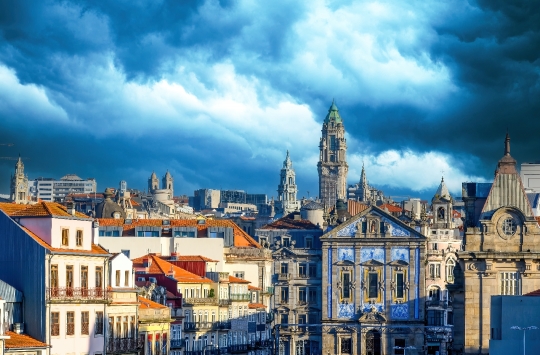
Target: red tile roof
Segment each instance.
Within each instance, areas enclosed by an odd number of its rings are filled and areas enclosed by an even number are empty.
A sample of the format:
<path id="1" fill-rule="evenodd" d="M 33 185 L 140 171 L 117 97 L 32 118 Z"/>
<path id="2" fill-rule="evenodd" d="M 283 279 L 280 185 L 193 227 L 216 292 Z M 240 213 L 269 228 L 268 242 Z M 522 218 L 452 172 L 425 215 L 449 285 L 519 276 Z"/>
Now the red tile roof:
<path id="1" fill-rule="evenodd" d="M 176 260 L 179 261 L 192 261 L 211 262 L 219 262 L 218 260 L 214 260 L 204 256 L 200 255 L 180 255 L 176 254 Z M 162 257 L 163 259 L 167 260 L 171 257 Z"/>
<path id="2" fill-rule="evenodd" d="M 363 203 L 353 200 L 348 200 L 347 203 L 347 208 L 350 215 L 353 216 L 362 212 L 368 208 L 369 206 Z"/>
<path id="3" fill-rule="evenodd" d="M 21 205 L 26 207 L 17 210 L 5 205 L 11 205 L 9 204 L 1 204 L 0 209 L 4 210 L 9 216 L 16 217 L 53 217 L 57 216 L 64 217 L 74 217 L 86 219 L 91 219 L 86 215 L 76 211 L 74 215 L 69 214 L 66 207 L 58 203 L 52 202 L 41 202 L 31 205 Z"/>
<path id="4" fill-rule="evenodd" d="M 10 215 L 21 210 L 28 208 L 29 205 L 20 204 L 10 203 L 0 203 L 0 210 L 4 211 L 7 215 Z"/>
<path id="5" fill-rule="evenodd" d="M 167 306 L 163 305 L 145 298 L 141 296 L 138 296 L 139 304 L 139 309 L 159 309 L 168 308 Z"/>
<path id="6" fill-rule="evenodd" d="M 147 269 L 147 273 L 151 274 L 155 274 L 170 275 L 172 270 L 174 273 L 174 279 L 181 283 L 212 283 L 212 280 L 192 273 L 169 262 L 160 258 L 160 257 L 154 254 L 149 254 L 132 260 L 134 268 L 144 268 L 143 261 L 146 259 L 151 259 L 150 265 Z"/>
<path id="7" fill-rule="evenodd" d="M 384 204 L 377 207 L 381 208 L 379 209 L 386 210 L 391 213 L 398 213 L 403 211 L 403 209 L 401 207 L 389 204 Z"/>
<path id="8" fill-rule="evenodd" d="M 276 230 L 285 229 L 308 230 L 321 229 L 318 227 L 309 220 L 297 219 L 293 218 L 296 216 L 300 216 L 300 212 L 293 212 L 273 222 L 262 227 L 262 229 Z"/>
<path id="9" fill-rule="evenodd" d="M 265 308 L 267 307 L 263 304 L 259 303 L 249 303 L 248 306 L 249 309 L 258 309 Z"/>
<path id="10" fill-rule="evenodd" d="M 525 296 L 538 296 L 536 297 L 540 296 L 540 289 L 533 291 L 524 295 Z"/>
<path id="11" fill-rule="evenodd" d="M 135 227 L 160 227 L 164 228 L 179 227 L 196 227 L 199 235 L 198 238 L 206 237 L 208 227 L 216 227 L 233 228 L 234 246 L 239 247 L 252 247 L 261 248 L 261 246 L 248 234 L 239 227 L 231 220 L 214 220 L 210 219 L 204 220 L 204 224 L 195 219 L 171 219 L 169 225 L 163 225 L 163 220 L 159 219 L 135 219 L 129 224 L 125 224 L 123 219 L 102 218 L 98 219 L 100 226 L 117 226 L 123 228 L 123 236 L 135 236 Z"/>
<path id="12" fill-rule="evenodd" d="M 47 348 L 50 346 L 46 344 L 33 338 L 26 334 L 19 334 L 11 331 L 7 331 L 5 335 L 10 336 L 10 339 L 6 339 L 4 345 L 6 349 L 12 349 L 33 348 Z"/>
<path id="13" fill-rule="evenodd" d="M 234 276 L 229 276 L 229 282 L 232 283 L 239 283 L 248 284 L 252 282 L 239 278 L 238 278 Z"/>
<path id="14" fill-rule="evenodd" d="M 252 291 L 261 290 L 263 289 L 260 288 L 255 286 L 249 285 L 248 286 L 248 290 Z"/>

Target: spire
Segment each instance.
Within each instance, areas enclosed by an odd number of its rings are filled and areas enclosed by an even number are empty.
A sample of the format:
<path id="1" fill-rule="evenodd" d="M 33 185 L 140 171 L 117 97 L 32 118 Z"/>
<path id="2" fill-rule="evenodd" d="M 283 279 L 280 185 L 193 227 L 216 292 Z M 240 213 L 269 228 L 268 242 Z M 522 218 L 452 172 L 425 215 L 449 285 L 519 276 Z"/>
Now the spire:
<path id="1" fill-rule="evenodd" d="M 506 133 L 505 144 L 505 150 L 504 155 L 506 156 L 510 156 L 510 138 L 508 132 Z"/>
<path id="2" fill-rule="evenodd" d="M 363 162 L 362 168 L 360 180 L 360 184 L 363 186 L 367 185 L 367 181 L 364 165 L 364 163 Z"/>
<path id="3" fill-rule="evenodd" d="M 336 104 L 335 105 L 335 100 L 333 100 L 331 105 L 328 111 L 328 113 L 324 121 L 324 123 L 328 123 L 331 121 L 335 121 L 335 123 L 342 123 L 342 120 L 339 113 L 339 110 Z"/>
<path id="4" fill-rule="evenodd" d="M 452 198 L 446 185 L 444 181 L 444 177 L 441 177 L 441 182 L 432 200 L 433 201 L 442 199 L 450 201 Z"/>
<path id="5" fill-rule="evenodd" d="M 292 161 L 291 161 L 289 152 L 287 149 L 286 158 L 287 159 L 285 159 L 283 164 L 283 168 L 291 168 L 292 166 Z"/>

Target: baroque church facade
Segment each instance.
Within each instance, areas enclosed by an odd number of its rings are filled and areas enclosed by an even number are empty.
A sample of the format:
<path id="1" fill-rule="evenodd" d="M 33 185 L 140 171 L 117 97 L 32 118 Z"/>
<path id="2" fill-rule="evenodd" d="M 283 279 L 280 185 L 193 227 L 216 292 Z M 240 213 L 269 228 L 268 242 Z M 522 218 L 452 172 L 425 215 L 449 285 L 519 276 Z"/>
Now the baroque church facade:
<path id="1" fill-rule="evenodd" d="M 322 308 L 322 354 L 367 354 L 372 355 L 393 354 L 395 349 L 413 348 L 422 349 L 424 345 L 424 336 L 425 268 L 422 262 L 425 258 L 426 238 L 423 234 L 404 223 L 390 214 L 374 206 L 370 207 L 330 230 L 321 237 L 322 247 L 322 275 L 323 281 Z"/>
<path id="2" fill-rule="evenodd" d="M 347 198 L 347 183 L 348 165 L 346 159 L 346 153 L 347 149 L 344 124 L 336 104 L 333 102 L 322 125 L 322 134 L 319 145 L 320 155 L 317 167 L 319 179 L 319 198 L 327 210 L 335 205 L 337 200 Z"/>

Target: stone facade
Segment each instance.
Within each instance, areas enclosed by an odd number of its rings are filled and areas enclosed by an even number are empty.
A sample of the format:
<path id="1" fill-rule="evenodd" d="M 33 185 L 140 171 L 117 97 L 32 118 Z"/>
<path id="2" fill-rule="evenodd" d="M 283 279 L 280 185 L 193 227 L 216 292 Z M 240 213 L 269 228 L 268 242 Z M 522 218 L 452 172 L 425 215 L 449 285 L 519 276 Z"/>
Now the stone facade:
<path id="1" fill-rule="evenodd" d="M 424 299 L 425 281 L 424 268 L 421 262 L 425 257 L 426 239 L 423 235 L 377 207 L 372 206 L 329 231 L 321 237 L 322 244 L 322 273 L 323 304 L 322 321 L 323 339 L 322 350 L 323 354 L 364 354 L 379 355 L 392 353 L 395 346 L 421 349 L 424 345 Z"/>
<path id="2" fill-rule="evenodd" d="M 458 253 L 460 260 L 458 269 L 463 271 L 452 290 L 454 297 L 455 331 L 454 348 L 455 352 L 468 354 L 489 353 L 491 295 L 519 295 L 540 289 L 540 246 L 537 241 L 540 237 L 540 230 L 533 214 L 519 175 L 516 169 L 516 161 L 510 156 L 510 139 L 507 134 L 505 142 L 505 154 L 499 161 L 494 181 L 479 218 L 473 225 L 469 222 L 466 229 L 464 251 Z"/>
<path id="3" fill-rule="evenodd" d="M 319 198 L 327 210 L 335 204 L 337 199 L 346 199 L 347 195 L 347 180 L 348 166 L 346 160 L 346 150 L 347 150 L 344 125 L 338 109 L 335 103 L 333 102 L 324 121 L 322 129 L 322 135 L 319 146 L 320 152 L 320 158 L 317 166 L 319 178 Z"/>
<path id="4" fill-rule="evenodd" d="M 11 182 L 10 197 L 11 201 L 21 204 L 25 204 L 29 202 L 28 195 L 29 188 L 27 175 L 24 174 L 24 165 L 20 157 L 19 158 L 15 166 L 15 174 L 11 176 Z"/>
<path id="5" fill-rule="evenodd" d="M 292 162 L 289 155 L 288 151 L 280 173 L 280 182 L 278 186 L 278 199 L 275 203 L 276 211 L 279 214 L 286 215 L 292 212 L 300 209 L 300 201 L 297 200 L 297 186 L 295 180 L 295 172 L 292 166 Z"/>

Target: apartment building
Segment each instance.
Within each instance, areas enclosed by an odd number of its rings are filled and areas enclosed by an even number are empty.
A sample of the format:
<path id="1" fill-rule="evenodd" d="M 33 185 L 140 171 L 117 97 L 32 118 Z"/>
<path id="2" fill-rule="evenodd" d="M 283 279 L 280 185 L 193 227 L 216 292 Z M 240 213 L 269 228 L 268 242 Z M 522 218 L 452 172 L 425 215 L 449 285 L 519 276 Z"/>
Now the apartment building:
<path id="1" fill-rule="evenodd" d="M 25 297 L 23 309 L 26 318 L 33 320 L 26 324 L 27 333 L 34 338 L 52 346 L 52 355 L 72 354 L 75 349 L 90 354 L 104 354 L 106 350 L 104 322 L 111 294 L 107 288 L 108 260 L 111 255 L 97 244 L 98 228 L 89 217 L 56 203 L 41 202 L 24 208 L 9 204 L 0 204 L 0 258 L 3 262 L 3 266 L 0 270 L 0 278 L 22 292 Z"/>

